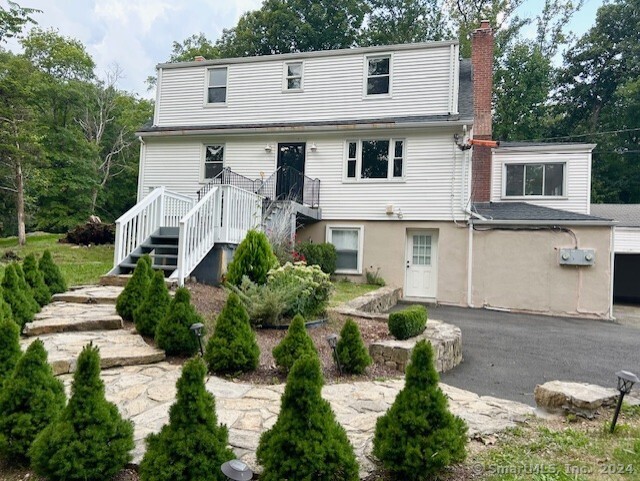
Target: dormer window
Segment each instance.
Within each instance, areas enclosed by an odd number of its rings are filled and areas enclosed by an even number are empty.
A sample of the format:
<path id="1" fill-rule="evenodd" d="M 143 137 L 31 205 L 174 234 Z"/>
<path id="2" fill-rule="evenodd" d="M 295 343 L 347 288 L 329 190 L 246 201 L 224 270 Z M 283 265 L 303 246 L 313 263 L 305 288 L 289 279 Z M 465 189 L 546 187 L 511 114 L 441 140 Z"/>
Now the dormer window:
<path id="1" fill-rule="evenodd" d="M 381 56 L 372 56 L 366 57 L 367 66 L 366 89 L 366 95 L 369 96 L 390 94 L 390 89 L 391 55 L 383 55 Z"/>
<path id="2" fill-rule="evenodd" d="M 284 66 L 285 68 L 284 75 L 285 75 L 283 87 L 285 91 L 301 91 L 303 87 L 303 62 L 286 62 Z"/>
<path id="3" fill-rule="evenodd" d="M 227 67 L 217 67 L 208 69 L 207 73 L 208 75 L 208 89 L 207 96 L 208 94 L 207 102 L 210 104 L 222 104 L 226 103 L 227 91 Z"/>

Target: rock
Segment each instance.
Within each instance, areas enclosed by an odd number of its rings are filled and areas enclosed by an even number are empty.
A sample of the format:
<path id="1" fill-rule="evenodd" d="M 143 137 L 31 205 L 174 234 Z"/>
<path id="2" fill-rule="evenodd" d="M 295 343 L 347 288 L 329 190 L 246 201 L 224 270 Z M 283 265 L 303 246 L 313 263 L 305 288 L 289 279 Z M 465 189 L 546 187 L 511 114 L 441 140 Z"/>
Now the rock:
<path id="1" fill-rule="evenodd" d="M 616 403 L 618 396 L 617 390 L 586 383 L 571 382 L 559 381 L 551 381 L 535 387 L 534 394 L 536 402 L 538 407 L 553 413 L 572 413 L 590 418 L 592 418 L 597 414 L 597 410 L 604 406 L 611 406 Z"/>
<path id="2" fill-rule="evenodd" d="M 92 305 L 64 302 L 54 302 L 44 307 L 35 317 L 34 321 L 27 323 L 24 328 L 23 333 L 29 337 L 52 333 L 119 329 L 123 328 L 123 321 L 117 313 L 113 305 Z"/>
<path id="3" fill-rule="evenodd" d="M 58 301 L 62 302 L 86 304 L 115 304 L 118 296 L 122 291 L 124 287 L 114 286 L 82 286 L 76 289 L 72 289 L 64 293 L 56 294 L 53 297 L 53 301 Z"/>

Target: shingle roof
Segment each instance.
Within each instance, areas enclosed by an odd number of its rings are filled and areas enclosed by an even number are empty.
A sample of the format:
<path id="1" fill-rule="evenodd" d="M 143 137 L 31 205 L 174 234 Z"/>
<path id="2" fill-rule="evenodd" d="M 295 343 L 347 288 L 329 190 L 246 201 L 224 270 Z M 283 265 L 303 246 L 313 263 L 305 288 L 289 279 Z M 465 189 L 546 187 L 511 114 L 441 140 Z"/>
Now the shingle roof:
<path id="1" fill-rule="evenodd" d="M 640 227 L 640 204 L 591 204 L 591 213 L 598 216 L 613 219 L 618 221 L 618 226 L 625 227 Z"/>
<path id="2" fill-rule="evenodd" d="M 470 59 L 464 59 L 460 61 L 459 70 L 459 82 L 458 105 L 458 110 L 460 118 L 473 120 L 474 117 L 473 98 L 472 64 Z"/>
<path id="3" fill-rule="evenodd" d="M 488 220 L 499 221 L 532 221 L 565 222 L 569 221 L 578 223 L 586 221 L 594 221 L 607 222 L 609 219 L 557 209 L 535 205 L 524 202 L 485 202 L 485 203 L 473 203 L 473 211 L 484 217 Z"/>

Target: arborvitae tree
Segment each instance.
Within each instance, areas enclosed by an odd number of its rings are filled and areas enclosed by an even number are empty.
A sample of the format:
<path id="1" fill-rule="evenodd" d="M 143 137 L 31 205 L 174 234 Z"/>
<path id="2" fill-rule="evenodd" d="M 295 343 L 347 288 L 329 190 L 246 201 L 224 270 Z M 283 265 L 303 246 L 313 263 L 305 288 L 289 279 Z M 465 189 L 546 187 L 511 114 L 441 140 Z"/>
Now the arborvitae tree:
<path id="1" fill-rule="evenodd" d="M 23 268 L 25 279 L 31 288 L 35 301 L 41 306 L 47 305 L 51 300 L 51 294 L 49 289 L 44 280 L 44 276 L 38 267 L 38 263 L 34 254 L 28 254 L 23 261 Z"/>
<path id="2" fill-rule="evenodd" d="M 29 453 L 32 461 L 32 467 L 36 473 L 52 481 L 102 481 L 113 478 L 131 459 L 130 452 L 134 447 L 132 422 L 123 420 L 116 406 L 106 400 L 104 384 L 100 378 L 100 359 L 98 347 L 88 345 L 82 351 L 78 358 L 71 391 L 71 398 L 59 417 L 45 428 L 36 438 Z"/>
<path id="3" fill-rule="evenodd" d="M 13 316 L 12 311 L 10 306 L 4 299 L 3 290 L 1 286 L 0 287 L 0 319 L 9 319 L 13 320 Z"/>
<path id="4" fill-rule="evenodd" d="M 255 334 L 251 327 L 248 314 L 236 293 L 231 293 L 223 309 L 217 319 L 213 336 L 208 341 L 205 358 L 210 371 L 217 373 L 227 373 L 246 372 L 255 370 L 258 364 L 260 353 Z"/>
<path id="5" fill-rule="evenodd" d="M 5 379 L 9 378 L 21 355 L 21 351 L 19 342 L 20 332 L 20 328 L 10 317 L 3 314 L 3 311 L 0 307 L 0 389 Z M 0 301 L 0 306 L 4 302 Z M 3 415 L 0 411 L 0 417 Z"/>
<path id="6" fill-rule="evenodd" d="M 305 325 L 305 319 L 300 315 L 296 315 L 293 319 L 284 338 L 273 350 L 273 355 L 277 366 L 288 373 L 293 365 L 301 356 L 306 355 L 317 356 L 317 352 L 312 340 L 308 334 Z"/>
<path id="7" fill-rule="evenodd" d="M 12 312 L 13 320 L 22 328 L 25 324 L 33 319 L 35 313 L 24 292 L 20 287 L 20 281 L 14 265 L 10 264 L 5 270 L 4 277 L 2 283 L 2 293 L 5 301 L 10 307 Z"/>
<path id="8" fill-rule="evenodd" d="M 171 300 L 170 294 L 165 281 L 164 275 L 162 271 L 156 271 L 152 278 L 146 295 L 144 300 L 134 312 L 134 321 L 137 331 L 142 335 L 150 337 L 154 337 L 158 322 L 166 316 Z"/>
<path id="9" fill-rule="evenodd" d="M 26 464 L 28 460 L 28 451 L 37 435 L 58 416 L 64 407 L 66 399 L 63 385 L 61 381 L 55 378 L 51 367 L 47 361 L 47 353 L 42 342 L 38 339 L 30 344 L 25 353 L 19 360 L 11 377 L 6 380 L 0 393 L 0 456 Z"/>
<path id="10" fill-rule="evenodd" d="M 31 286 L 27 283 L 25 275 L 21 265 L 16 262 L 14 265 L 18 279 L 20 288 L 24 293 L 28 303 L 30 309 L 34 314 L 40 312 L 41 308 L 40 304 L 36 300 Z"/>
<path id="11" fill-rule="evenodd" d="M 178 288 L 169 306 L 168 311 L 165 317 L 161 319 L 156 328 L 155 339 L 157 345 L 171 355 L 183 355 L 190 356 L 196 353 L 199 346 L 197 338 L 190 330 L 190 326 L 195 323 L 203 323 L 202 319 L 190 302 L 190 292 L 185 288 Z"/>
<path id="12" fill-rule="evenodd" d="M 417 343 L 413 351 L 411 362 L 407 367 L 405 387 L 399 392 L 394 403 L 385 415 L 378 419 L 373 442 L 373 454 L 382 461 L 385 468 L 398 478 L 413 481 L 430 479 L 449 465 L 463 461 L 466 455 L 466 426 L 463 420 L 449 412 L 447 398 L 438 386 L 439 377 L 433 363 L 433 350 L 430 343 L 423 341 Z"/>
<path id="13" fill-rule="evenodd" d="M 239 245 L 228 268 L 226 276 L 226 281 L 232 285 L 239 286 L 242 281 L 243 276 L 247 276 L 253 282 L 260 285 L 265 284 L 267 280 L 267 275 L 270 270 L 278 266 L 278 261 L 272 250 L 267 237 L 264 233 L 258 231 L 250 230 L 243 241 Z"/>
<path id="14" fill-rule="evenodd" d="M 193 480 L 223 481 L 227 479 L 219 468 L 225 462 L 235 458 L 234 454 L 228 447 L 228 431 L 225 425 L 218 425 L 214 398 L 205 388 L 206 367 L 201 359 L 195 357 L 185 364 L 180 378 L 177 383 L 177 401 L 170 407 L 169 421 L 158 434 L 152 434 L 147 437 L 147 449 L 139 469 L 141 481 L 160 481 Z"/>
<path id="15" fill-rule="evenodd" d="M 257 461 L 265 468 L 260 481 L 304 480 L 331 481 L 355 481 L 359 479 L 358 466 L 353 449 L 342 426 L 337 422 L 328 402 L 321 397 L 321 391 L 323 380 L 318 357 L 305 355 L 294 364 L 288 377 L 279 415 L 275 425 L 261 436 L 257 452 Z"/>
<path id="16" fill-rule="evenodd" d="M 349 318 L 346 321 L 341 331 L 340 338 L 337 344 L 336 349 L 338 359 L 343 370 L 348 373 L 355 374 L 363 374 L 365 369 L 373 362 L 363 342 L 359 328 L 356 322 Z"/>
<path id="17" fill-rule="evenodd" d="M 143 256 L 138 260 L 132 276 L 128 281 L 125 287 L 118 297 L 116 303 L 116 309 L 118 314 L 125 320 L 130 321 L 134 321 L 134 312 L 143 302 L 147 293 L 152 275 L 152 271 L 149 256 Z"/>
<path id="18" fill-rule="evenodd" d="M 67 284 L 58 266 L 54 262 L 51 254 L 49 250 L 45 250 L 39 262 L 39 269 L 43 274 L 45 282 L 49 289 L 51 294 L 62 293 L 67 290 Z"/>

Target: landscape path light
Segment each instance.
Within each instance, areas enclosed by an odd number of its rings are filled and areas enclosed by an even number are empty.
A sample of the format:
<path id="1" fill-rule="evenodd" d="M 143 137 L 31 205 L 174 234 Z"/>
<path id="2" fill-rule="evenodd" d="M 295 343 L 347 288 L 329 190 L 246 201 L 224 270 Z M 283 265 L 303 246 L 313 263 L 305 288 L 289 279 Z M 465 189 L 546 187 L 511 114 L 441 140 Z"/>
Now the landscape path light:
<path id="1" fill-rule="evenodd" d="M 327 335 L 327 341 L 330 347 L 332 348 L 335 362 L 336 362 L 339 372 L 340 376 L 342 376 L 342 370 L 340 362 L 338 356 L 337 351 L 338 335 L 334 333 Z"/>
<path id="2" fill-rule="evenodd" d="M 617 389 L 620 393 L 617 404 L 610 430 L 611 434 L 614 432 L 617 421 L 622 404 L 624 396 L 630 393 L 632 388 L 634 384 L 640 382 L 637 376 L 631 372 L 622 370 L 615 373 L 618 379 Z"/>
<path id="3" fill-rule="evenodd" d="M 221 466 L 221 470 L 226 477 L 231 480 L 238 481 L 244 481 L 251 480 L 253 476 L 253 473 L 246 463 L 236 459 L 226 462 Z"/>
<path id="4" fill-rule="evenodd" d="M 204 328 L 204 325 L 201 323 L 195 323 L 190 326 L 190 329 L 197 338 L 198 340 L 201 356 L 204 356 L 203 346 L 202 343 L 202 336 Z"/>

